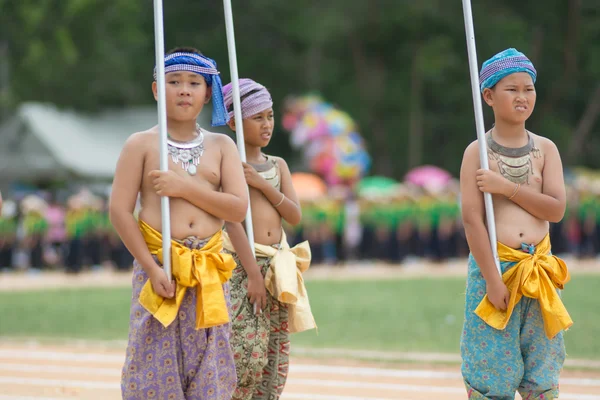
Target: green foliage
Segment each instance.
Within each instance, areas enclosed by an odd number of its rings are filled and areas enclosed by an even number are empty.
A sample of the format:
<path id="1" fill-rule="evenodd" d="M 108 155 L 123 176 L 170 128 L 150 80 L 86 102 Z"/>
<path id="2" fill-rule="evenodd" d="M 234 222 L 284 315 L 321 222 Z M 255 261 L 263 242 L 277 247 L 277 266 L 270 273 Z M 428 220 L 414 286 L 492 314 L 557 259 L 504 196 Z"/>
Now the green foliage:
<path id="1" fill-rule="evenodd" d="M 408 167 L 409 144 L 418 139 L 422 143 L 416 161 L 441 165 L 457 175 L 464 147 L 476 137 L 461 3 L 442 0 L 401 1 L 395 0 L 314 1 L 236 0 L 233 5 L 240 77 L 249 76 L 269 86 L 280 111 L 286 95 L 316 91 L 351 114 L 358 122 L 374 160 L 374 172 L 390 174 L 400 179 Z M 60 106 L 90 111 L 153 102 L 149 87 L 154 60 L 154 30 L 152 2 L 145 0 L 114 0 L 107 2 L 87 0 L 0 0 L 0 41 L 9 44 L 10 89 L 1 105 L 13 108 L 23 101 L 51 102 Z M 567 2 L 557 0 L 505 1 L 482 0 L 473 3 L 479 63 L 506 47 L 515 47 L 527 53 L 533 60 L 539 72 L 537 106 L 528 128 L 554 140 L 565 153 L 571 144 L 571 137 L 600 81 L 600 15 L 595 0 Z M 218 2 L 171 0 L 165 3 L 166 48 L 191 44 L 218 61 L 224 82 L 230 81 L 222 4 Z M 291 156 L 286 134 L 279 128 L 270 152 Z M 583 146 L 584 155 L 575 161 L 588 160 L 587 166 L 600 168 L 600 150 L 593 146 Z M 597 121 L 587 137 L 592 138 L 599 128 Z M 485 109 L 487 127 L 491 125 L 491 113 Z"/>

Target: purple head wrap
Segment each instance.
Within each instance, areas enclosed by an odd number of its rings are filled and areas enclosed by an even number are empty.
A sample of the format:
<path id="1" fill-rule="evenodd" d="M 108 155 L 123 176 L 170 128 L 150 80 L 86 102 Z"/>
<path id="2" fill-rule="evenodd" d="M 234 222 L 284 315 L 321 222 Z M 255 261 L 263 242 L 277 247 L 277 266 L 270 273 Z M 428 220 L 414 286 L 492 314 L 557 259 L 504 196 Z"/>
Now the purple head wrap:
<path id="1" fill-rule="evenodd" d="M 242 118 L 245 119 L 251 117 L 256 114 L 265 111 L 273 106 L 273 102 L 269 91 L 262 85 L 250 79 L 244 78 L 239 80 L 241 102 Z M 228 112 L 230 120 L 234 118 L 233 103 L 233 97 L 232 82 L 223 87 L 223 95 L 225 106 Z"/>

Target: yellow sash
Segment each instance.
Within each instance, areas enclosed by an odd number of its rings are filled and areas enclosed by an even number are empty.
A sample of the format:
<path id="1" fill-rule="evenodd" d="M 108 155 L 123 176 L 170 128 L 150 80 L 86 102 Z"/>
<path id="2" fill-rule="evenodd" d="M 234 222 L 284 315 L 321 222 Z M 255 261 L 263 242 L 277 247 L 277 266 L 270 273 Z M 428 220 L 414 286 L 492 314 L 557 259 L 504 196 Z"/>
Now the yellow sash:
<path id="1" fill-rule="evenodd" d="M 309 269 L 311 261 L 311 251 L 307 240 L 290 249 L 285 233 L 282 229 L 282 235 L 279 249 L 270 246 L 255 244 L 256 257 L 271 258 L 265 278 L 265 286 L 269 293 L 277 300 L 288 305 L 289 309 L 289 329 L 291 333 L 300 332 L 316 328 L 316 324 L 310 306 L 309 301 L 302 274 Z M 224 231 L 223 236 L 223 246 L 227 251 L 236 252 L 228 235 Z"/>
<path id="2" fill-rule="evenodd" d="M 570 275 L 564 261 L 557 257 L 549 255 L 551 248 L 549 234 L 537 245 L 533 255 L 520 250 L 513 249 L 498 242 L 498 254 L 501 261 L 518 263 L 503 274 L 502 278 L 510 293 L 510 300 L 506 311 L 500 311 L 495 308 L 486 295 L 474 312 L 489 325 L 497 329 L 502 330 L 507 326 L 514 308 L 523 296 L 538 300 L 543 318 L 545 332 L 548 338 L 552 338 L 562 330 L 567 330 L 573 323 L 556 289 L 563 289 L 565 284 L 570 281 Z"/>
<path id="3" fill-rule="evenodd" d="M 156 294 L 149 279 L 140 292 L 139 303 L 158 320 L 165 327 L 169 326 L 175 319 L 187 289 L 196 287 L 197 292 L 196 317 L 196 329 L 203 329 L 225 324 L 229 322 L 228 310 L 223 291 L 222 285 L 230 279 L 232 271 L 235 267 L 235 262 L 230 255 L 221 253 L 222 249 L 222 234 L 219 230 L 202 249 L 191 249 L 176 241 L 172 240 L 171 259 L 173 277 L 176 283 L 176 292 L 174 298 L 167 299 Z M 139 226 L 151 254 L 156 255 L 161 264 L 163 259 L 162 242 L 162 234 L 140 219 Z"/>

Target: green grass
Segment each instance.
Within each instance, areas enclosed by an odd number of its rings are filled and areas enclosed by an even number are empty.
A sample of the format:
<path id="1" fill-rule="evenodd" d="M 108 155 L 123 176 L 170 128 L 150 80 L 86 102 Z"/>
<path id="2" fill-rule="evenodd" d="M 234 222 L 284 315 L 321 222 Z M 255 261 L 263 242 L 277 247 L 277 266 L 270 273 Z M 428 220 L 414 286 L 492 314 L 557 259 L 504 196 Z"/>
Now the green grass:
<path id="1" fill-rule="evenodd" d="M 375 281 L 311 281 L 307 283 L 313 311 L 319 326 L 318 335 L 313 331 L 297 334 L 292 337 L 293 345 L 314 348 L 336 348 L 370 350 L 443 352 L 457 353 L 463 317 L 464 279 L 460 278 L 422 279 Z M 127 340 L 131 290 L 127 288 L 98 288 L 94 289 L 67 289 L 28 292 L 0 292 L 0 337 L 74 338 L 110 340 L 114 339 Z M 565 335 L 568 353 L 572 357 L 600 360 L 600 313 L 595 294 L 600 286 L 600 276 L 577 275 L 567 286 L 562 296 L 575 324 Z"/>

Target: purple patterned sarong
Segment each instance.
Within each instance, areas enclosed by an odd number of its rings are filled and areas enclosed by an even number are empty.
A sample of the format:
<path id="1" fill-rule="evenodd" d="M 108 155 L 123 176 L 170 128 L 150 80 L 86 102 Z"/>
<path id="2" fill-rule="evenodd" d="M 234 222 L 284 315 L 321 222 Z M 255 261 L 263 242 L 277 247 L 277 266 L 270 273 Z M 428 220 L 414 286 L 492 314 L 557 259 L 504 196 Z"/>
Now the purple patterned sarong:
<path id="1" fill-rule="evenodd" d="M 187 290 L 176 320 L 166 328 L 138 303 L 139 295 L 148 277 L 140 265 L 134 261 L 132 284 L 132 299 L 130 316 L 129 339 L 126 358 L 122 373 L 121 387 L 123 400 L 230 400 L 236 385 L 237 378 L 230 341 L 230 324 L 199 330 L 195 330 L 196 310 L 196 290 Z M 189 238 L 181 243 L 193 249 L 201 249 L 208 241 Z M 223 287 L 228 309 L 230 309 L 229 284 L 225 283 Z"/>

